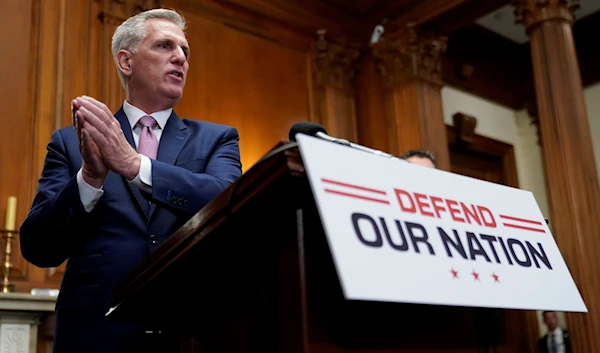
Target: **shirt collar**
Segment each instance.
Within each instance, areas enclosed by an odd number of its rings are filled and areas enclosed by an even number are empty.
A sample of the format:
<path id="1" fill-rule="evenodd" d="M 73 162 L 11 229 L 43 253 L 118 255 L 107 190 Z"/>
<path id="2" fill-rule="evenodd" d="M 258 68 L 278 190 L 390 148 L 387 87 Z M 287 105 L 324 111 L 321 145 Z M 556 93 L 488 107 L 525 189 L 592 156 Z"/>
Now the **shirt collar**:
<path id="1" fill-rule="evenodd" d="M 152 116 L 157 122 L 159 127 L 163 130 L 172 112 L 172 108 L 148 114 L 136 107 L 132 105 L 125 100 L 123 104 L 123 109 L 128 119 L 131 129 L 133 130 L 141 117 L 148 115 Z"/>

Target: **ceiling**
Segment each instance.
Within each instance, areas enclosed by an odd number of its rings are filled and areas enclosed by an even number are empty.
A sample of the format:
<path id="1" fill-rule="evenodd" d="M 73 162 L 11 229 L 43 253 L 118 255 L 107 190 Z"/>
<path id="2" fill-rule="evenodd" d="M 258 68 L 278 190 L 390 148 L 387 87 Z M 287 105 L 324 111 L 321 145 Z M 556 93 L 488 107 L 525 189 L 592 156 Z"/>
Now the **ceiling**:
<path id="1" fill-rule="evenodd" d="M 405 8 L 410 7 L 420 2 L 420 0 L 317 0 L 323 3 L 327 4 L 331 6 L 356 17 L 365 18 L 375 14 L 385 16 L 388 11 L 395 7 L 400 8 Z"/>
<path id="2" fill-rule="evenodd" d="M 523 26 L 515 24 L 515 17 L 511 6 L 504 3 L 470 23 L 457 28 L 450 33 L 447 50 L 442 60 L 444 82 L 463 90 L 517 110 L 526 107 L 535 107 L 535 91 L 530 48 Z M 597 43 L 600 30 L 600 0 L 583 0 L 579 9 L 575 11 L 576 20 L 572 32 L 580 70 L 583 87 L 600 82 L 600 47 Z"/>
<path id="3" fill-rule="evenodd" d="M 330 38 L 344 38 L 361 47 L 367 44 L 376 25 L 383 24 L 387 33 L 394 33 L 410 23 L 416 25 L 426 32 L 448 37 L 447 51 L 442 58 L 442 74 L 444 83 L 517 110 L 535 105 L 535 92 L 530 50 L 523 26 L 516 24 L 511 0 L 217 0 L 205 0 L 230 12 L 243 11 L 251 17 L 261 16 L 265 21 L 274 20 L 304 37 L 309 34 L 313 37 L 316 30 L 325 28 Z M 600 82 L 600 47 L 597 42 L 600 31 L 600 0 L 580 0 L 580 8 L 575 11 L 576 22 L 572 28 L 583 86 Z M 278 39 L 287 43 L 289 38 L 285 35 Z M 309 44 L 300 44 L 301 50 L 307 50 Z M 186 0 L 189 4 L 201 3 L 197 0 Z M 257 33 L 261 34 L 264 28 L 260 27 Z"/>
<path id="4" fill-rule="evenodd" d="M 520 24 L 515 24 L 514 6 L 510 5 L 506 5 L 480 18 L 475 23 L 519 44 L 523 44 L 528 42 L 528 38 L 525 32 L 524 26 Z M 581 0 L 579 9 L 575 10 L 575 15 L 577 21 L 600 10 L 600 1 L 596 0 Z"/>
<path id="5" fill-rule="evenodd" d="M 366 11 L 374 6 L 378 6 L 382 3 L 386 2 L 386 0 L 320 0 L 321 2 L 326 3 L 341 10 L 348 12 L 357 13 Z"/>
<path id="6" fill-rule="evenodd" d="M 535 90 L 528 37 L 523 26 L 516 23 L 512 0 L 311 0 L 316 3 L 339 11 L 363 26 L 362 32 L 370 32 L 375 24 L 384 24 L 386 32 L 393 32 L 407 23 L 414 22 L 425 29 L 448 37 L 448 48 L 442 60 L 443 79 L 445 83 L 517 110 L 525 107 L 530 108 L 535 106 Z M 600 49 L 597 38 L 600 31 L 600 0 L 579 0 L 580 7 L 574 13 L 576 22 L 573 28 L 573 35 L 576 47 L 583 86 L 600 82 Z M 306 4 L 307 0 L 279 0 L 297 4 Z"/>

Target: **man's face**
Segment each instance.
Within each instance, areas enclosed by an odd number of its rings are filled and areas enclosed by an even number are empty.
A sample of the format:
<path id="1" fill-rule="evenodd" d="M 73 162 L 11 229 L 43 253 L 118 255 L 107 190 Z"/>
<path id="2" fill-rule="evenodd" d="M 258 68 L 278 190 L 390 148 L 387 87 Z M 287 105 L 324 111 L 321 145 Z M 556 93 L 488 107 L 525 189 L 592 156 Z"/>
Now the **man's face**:
<path id="1" fill-rule="evenodd" d="M 184 34 L 175 23 L 162 19 L 150 19 L 145 22 L 146 36 L 140 44 L 136 53 L 132 55 L 131 64 L 132 71 L 128 86 L 132 104 L 146 107 L 150 106 L 160 110 L 170 108 L 176 105 L 181 98 L 185 84 L 189 65 L 188 59 L 189 53 L 189 46 Z"/>
<path id="2" fill-rule="evenodd" d="M 548 312 L 544 314 L 544 322 L 548 328 L 549 331 L 554 331 L 558 326 L 558 319 L 555 312 Z"/>
<path id="3" fill-rule="evenodd" d="M 429 158 L 424 158 L 416 156 L 413 156 L 406 159 L 408 162 L 430 168 L 435 168 L 435 166 L 431 161 Z"/>

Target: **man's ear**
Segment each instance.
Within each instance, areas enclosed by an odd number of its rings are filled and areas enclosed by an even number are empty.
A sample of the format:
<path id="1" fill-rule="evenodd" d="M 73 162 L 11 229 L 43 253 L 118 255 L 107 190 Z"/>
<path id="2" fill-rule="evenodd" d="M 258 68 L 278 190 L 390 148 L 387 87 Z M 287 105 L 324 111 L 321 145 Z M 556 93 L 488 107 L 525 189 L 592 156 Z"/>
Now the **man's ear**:
<path id="1" fill-rule="evenodd" d="M 119 51 L 118 52 L 116 57 L 117 59 L 117 64 L 119 69 L 124 75 L 128 77 L 132 75 L 133 57 L 132 53 L 127 50 L 123 49 Z"/>

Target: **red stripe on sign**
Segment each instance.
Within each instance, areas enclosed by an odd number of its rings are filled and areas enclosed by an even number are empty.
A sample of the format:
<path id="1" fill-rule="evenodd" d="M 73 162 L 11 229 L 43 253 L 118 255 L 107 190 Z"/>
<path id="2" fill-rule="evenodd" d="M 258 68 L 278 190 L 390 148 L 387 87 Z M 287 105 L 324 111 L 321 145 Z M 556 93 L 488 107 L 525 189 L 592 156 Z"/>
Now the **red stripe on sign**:
<path id="1" fill-rule="evenodd" d="M 526 227 L 513 224 L 505 223 L 502 224 L 506 227 L 508 227 L 520 229 L 532 231 L 543 233 L 545 233 L 545 230 L 536 228 Z"/>
<path id="2" fill-rule="evenodd" d="M 507 220 L 524 222 L 525 223 L 535 224 L 538 225 L 542 225 L 542 223 L 538 221 L 531 220 L 520 218 L 504 215 L 498 215 L 502 218 Z"/>
<path id="3" fill-rule="evenodd" d="M 389 205 L 389 201 L 385 200 L 377 199 L 349 193 L 328 189 L 323 190 L 326 192 L 335 194 L 343 196 L 351 197 L 364 200 L 387 204 Z"/>
<path id="4" fill-rule="evenodd" d="M 356 189 L 375 193 L 385 195 L 387 195 L 385 191 L 369 188 L 364 187 L 356 185 L 345 183 L 340 182 L 328 179 L 322 178 L 321 180 L 326 183 L 353 188 Z"/>

